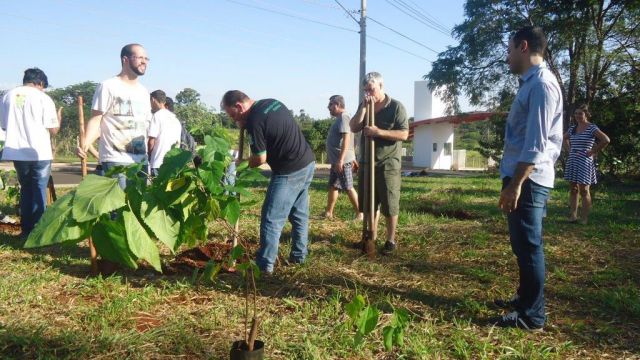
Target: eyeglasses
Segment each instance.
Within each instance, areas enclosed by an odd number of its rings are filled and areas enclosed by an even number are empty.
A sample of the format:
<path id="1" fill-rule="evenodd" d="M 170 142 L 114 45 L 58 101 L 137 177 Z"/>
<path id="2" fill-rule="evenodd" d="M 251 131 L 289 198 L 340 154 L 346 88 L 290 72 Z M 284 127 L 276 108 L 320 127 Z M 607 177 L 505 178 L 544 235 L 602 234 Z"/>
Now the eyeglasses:
<path id="1" fill-rule="evenodd" d="M 145 60 L 146 62 L 150 62 L 150 58 L 142 56 L 131 56 L 128 58 L 133 59 L 135 59 L 140 61 Z"/>

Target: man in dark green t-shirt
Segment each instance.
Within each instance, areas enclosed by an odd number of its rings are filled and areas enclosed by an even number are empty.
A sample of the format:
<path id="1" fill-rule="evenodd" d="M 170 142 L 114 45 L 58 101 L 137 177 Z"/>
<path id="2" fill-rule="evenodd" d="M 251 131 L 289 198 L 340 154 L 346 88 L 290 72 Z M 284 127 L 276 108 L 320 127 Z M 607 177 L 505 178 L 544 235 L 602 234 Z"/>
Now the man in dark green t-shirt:
<path id="1" fill-rule="evenodd" d="M 223 97 L 221 106 L 225 111 L 240 127 L 247 130 L 252 154 L 249 159 L 249 167 L 255 167 L 267 163 L 273 171 L 262 208 L 260 230 L 260 247 L 257 254 L 256 262 L 263 272 L 272 273 L 277 258 L 280 236 L 286 220 L 289 219 L 292 225 L 292 245 L 289 260 L 294 263 L 303 263 L 307 254 L 309 205 L 308 189 L 314 175 L 315 159 L 313 152 L 288 108 L 276 99 L 253 100 L 241 91 L 231 89 Z"/>
<path id="2" fill-rule="evenodd" d="M 398 101 L 386 95 L 383 89 L 383 76 L 375 71 L 366 75 L 363 83 L 365 95 L 365 99 L 350 122 L 352 132 L 363 131 L 360 147 L 362 163 L 359 173 L 359 184 L 358 189 L 360 202 L 364 197 L 364 170 L 367 160 L 364 155 L 366 136 L 375 138 L 375 191 L 376 209 L 380 204 L 380 210 L 386 218 L 386 241 L 382 253 L 391 254 L 396 250 L 395 232 L 398 220 L 401 179 L 401 170 L 402 142 L 408 138 L 409 132 L 409 123 L 404 106 Z M 365 103 L 374 103 L 375 117 L 375 125 L 370 127 L 366 126 L 364 122 L 366 111 Z M 377 230 L 378 219 L 376 218 L 373 231 Z M 364 209 L 364 204 L 360 203 L 360 208 Z"/>

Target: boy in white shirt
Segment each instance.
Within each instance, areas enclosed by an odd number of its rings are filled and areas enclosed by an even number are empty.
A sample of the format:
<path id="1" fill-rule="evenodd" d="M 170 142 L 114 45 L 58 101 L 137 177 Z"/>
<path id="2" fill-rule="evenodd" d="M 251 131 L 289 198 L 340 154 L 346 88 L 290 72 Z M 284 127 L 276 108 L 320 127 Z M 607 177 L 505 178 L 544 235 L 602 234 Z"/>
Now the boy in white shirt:
<path id="1" fill-rule="evenodd" d="M 43 90 L 48 87 L 48 80 L 46 74 L 38 68 L 30 68 L 25 71 L 23 79 L 23 85 L 13 89 L 5 94 L 0 103 L 0 127 L 6 131 L 6 139 L 2 155 L 2 160 L 12 160 L 15 168 L 20 186 L 20 201 L 22 238 L 26 238 L 41 217 L 46 207 L 47 191 L 47 186 L 51 171 L 51 165 L 53 156 L 50 136 L 56 134 L 59 129 L 59 121 L 54 102 Z"/>
<path id="2" fill-rule="evenodd" d="M 166 154 L 175 144 L 179 144 L 180 140 L 182 127 L 176 116 L 166 108 L 166 104 L 167 98 L 165 92 L 161 90 L 155 90 L 150 94 L 151 104 L 153 115 L 148 132 L 148 138 L 147 149 L 149 156 L 149 163 L 152 176 L 156 176 Z"/>

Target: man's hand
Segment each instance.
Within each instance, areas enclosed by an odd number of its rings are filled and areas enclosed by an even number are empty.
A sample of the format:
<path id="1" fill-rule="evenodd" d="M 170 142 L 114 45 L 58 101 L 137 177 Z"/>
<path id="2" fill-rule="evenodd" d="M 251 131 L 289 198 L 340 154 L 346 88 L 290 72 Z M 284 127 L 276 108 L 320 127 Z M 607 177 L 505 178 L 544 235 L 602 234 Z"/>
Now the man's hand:
<path id="1" fill-rule="evenodd" d="M 513 211 L 517 208 L 517 203 L 520 196 L 521 188 L 520 186 L 514 185 L 514 182 L 510 183 L 501 191 L 499 203 L 499 208 L 503 210 L 505 213 L 509 213 Z"/>
<path id="2" fill-rule="evenodd" d="M 344 164 L 343 160 L 339 160 L 333 165 L 334 167 L 334 172 L 335 170 L 338 174 L 342 174 L 344 170 Z"/>
<path id="3" fill-rule="evenodd" d="M 365 126 L 363 129 L 363 134 L 368 137 L 377 137 L 379 136 L 381 131 L 377 126 L 373 125 L 374 126 Z"/>
<path id="4" fill-rule="evenodd" d="M 76 149 L 76 155 L 82 159 L 86 159 L 87 157 L 86 150 L 81 148 L 79 145 Z"/>

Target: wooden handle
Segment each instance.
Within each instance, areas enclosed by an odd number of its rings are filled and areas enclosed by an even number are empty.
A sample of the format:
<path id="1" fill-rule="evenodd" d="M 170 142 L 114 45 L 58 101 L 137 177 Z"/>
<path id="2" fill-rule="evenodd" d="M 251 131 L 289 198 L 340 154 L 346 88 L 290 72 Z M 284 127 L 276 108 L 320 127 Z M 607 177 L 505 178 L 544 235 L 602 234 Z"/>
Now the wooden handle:
<path id="1" fill-rule="evenodd" d="M 84 151 L 85 145 L 85 132 L 84 117 L 83 100 L 82 96 L 78 96 L 78 109 L 79 131 L 79 145 Z M 86 157 L 81 160 L 81 169 L 83 179 L 87 174 L 87 162 Z"/>
<path id="2" fill-rule="evenodd" d="M 82 96 L 78 96 L 78 110 L 79 132 L 79 144 L 82 149 L 86 148 L 85 147 L 85 132 L 84 119 L 83 100 Z M 89 237 L 88 242 L 90 253 L 91 275 L 98 275 L 97 255 L 97 251 L 92 241 L 91 237 Z M 87 162 L 86 157 L 81 159 L 81 164 L 82 178 L 87 177 Z"/>

